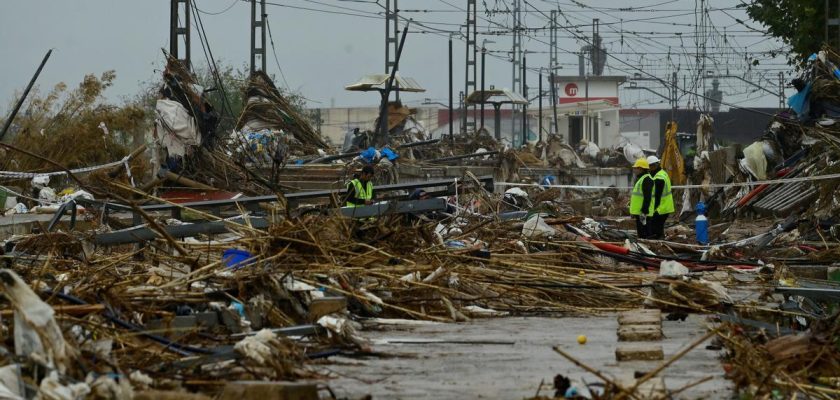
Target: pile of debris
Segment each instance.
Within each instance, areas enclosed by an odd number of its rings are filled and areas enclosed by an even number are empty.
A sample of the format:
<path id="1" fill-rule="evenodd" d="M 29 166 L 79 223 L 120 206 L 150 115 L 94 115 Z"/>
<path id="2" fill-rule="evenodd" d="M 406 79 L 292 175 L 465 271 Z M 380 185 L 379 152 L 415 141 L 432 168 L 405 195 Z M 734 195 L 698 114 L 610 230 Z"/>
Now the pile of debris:
<path id="1" fill-rule="evenodd" d="M 819 321 L 803 333 L 788 333 L 780 335 L 778 330 L 760 330 L 745 328 L 739 324 L 727 323 L 722 325 L 718 338 L 727 350 L 724 367 L 728 376 L 742 392 L 753 397 L 772 396 L 790 396 L 796 393 L 813 398 L 836 398 L 840 393 L 840 383 L 836 374 L 840 366 L 840 317 L 835 313 L 834 315 Z"/>
<path id="2" fill-rule="evenodd" d="M 314 155 L 324 155 L 329 146 L 312 127 L 306 118 L 299 113 L 280 92 L 264 71 L 254 71 L 249 79 L 247 88 L 243 97 L 246 99 L 242 113 L 236 126 L 236 130 L 227 141 L 227 146 L 239 156 L 250 157 L 247 161 L 258 166 L 271 165 L 272 161 L 281 165 L 292 159 Z"/>
<path id="3" fill-rule="evenodd" d="M 182 221 L 149 219 L 147 227 L 161 234 L 158 240 L 140 241 L 141 246 L 94 246 L 95 237 L 86 232 L 46 233 L 14 237 L 4 243 L 6 268 L 0 275 L 13 320 L 5 320 L 14 349 L 18 389 L 6 387 L 17 395 L 66 391 L 77 394 L 107 392 L 106 398 L 119 398 L 144 389 L 217 393 L 226 381 L 257 379 L 293 379 L 316 376 L 305 360 L 340 351 L 364 351 L 366 345 L 353 328 L 365 318 L 404 318 L 443 321 L 463 321 L 471 318 L 544 312 L 580 314 L 638 307 L 645 297 L 638 277 L 623 272 L 618 264 L 602 257 L 591 244 L 556 242 L 551 238 L 578 238 L 565 225 L 581 221 L 575 217 L 553 217 L 546 212 L 524 221 L 483 217 L 498 205 L 486 194 L 464 192 L 459 200 L 467 205 L 482 197 L 485 203 L 460 217 L 396 214 L 369 221 L 311 214 L 293 220 L 280 216 L 264 231 L 232 220 L 225 222 L 231 232 L 213 237 L 201 235 L 175 240 L 164 233 L 164 227 L 188 224 Z M 217 219 L 198 210 L 184 210 L 204 218 Z M 290 340 L 283 335 L 305 336 L 304 340 Z M 106 232 L 113 228 L 102 224 L 95 231 Z"/>
<path id="4" fill-rule="evenodd" d="M 840 103 L 835 95 L 840 88 L 840 82 L 835 73 L 836 65 L 840 64 L 840 56 L 828 47 L 810 58 L 800 77 L 793 81 L 798 93 L 789 99 L 790 110 L 776 115 L 764 135 L 755 142 L 743 149 L 743 157 L 739 160 L 730 180 L 741 185 L 723 189 L 702 191 L 707 203 L 718 204 L 722 215 L 738 215 L 753 212 L 763 215 L 786 215 L 792 213 L 832 226 L 832 217 L 838 213 L 840 202 L 835 193 L 838 169 L 833 161 L 840 156 L 836 146 L 840 141 L 840 124 L 836 124 L 836 118 L 840 118 Z M 695 183 L 709 184 L 714 180 L 710 177 L 713 151 L 699 151 L 694 163 Z M 780 183 L 748 184 L 752 182 L 773 181 L 781 178 Z M 703 123 L 710 126 L 710 120 Z"/>
<path id="5" fill-rule="evenodd" d="M 299 162 L 303 159 L 326 155 L 330 152 L 329 147 L 308 121 L 277 88 L 264 72 L 258 71 L 251 75 L 242 95 L 246 100 L 233 132 L 216 132 L 220 117 L 205 98 L 205 90 L 195 84 L 196 78 L 178 61 L 168 56 L 167 67 L 163 75 L 164 84 L 156 108 L 156 131 L 152 163 L 156 167 L 154 175 L 157 179 L 144 186 L 144 190 L 150 190 L 166 180 L 201 190 L 226 190 L 234 193 L 257 194 L 275 193 L 282 189 L 290 189 L 277 183 L 280 172 L 287 163 Z"/>

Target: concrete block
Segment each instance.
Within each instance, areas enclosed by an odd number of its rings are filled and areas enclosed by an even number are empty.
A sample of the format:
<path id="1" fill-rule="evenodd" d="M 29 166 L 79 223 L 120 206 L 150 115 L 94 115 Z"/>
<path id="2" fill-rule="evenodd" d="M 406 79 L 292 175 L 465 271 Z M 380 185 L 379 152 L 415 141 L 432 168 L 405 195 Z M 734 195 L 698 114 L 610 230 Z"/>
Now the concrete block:
<path id="1" fill-rule="evenodd" d="M 615 352 L 617 361 L 645 361 L 664 360 L 664 354 L 662 346 L 657 344 L 652 344 L 627 343 L 618 345 Z"/>
<path id="2" fill-rule="evenodd" d="M 655 325 L 623 325 L 618 328 L 617 335 L 619 341 L 626 341 L 630 342 L 643 341 L 657 341 L 662 339 L 662 332 L 661 328 Z"/>
<path id="3" fill-rule="evenodd" d="M 328 297 L 318 298 L 312 300 L 309 306 L 309 321 L 316 321 L 323 316 L 333 313 L 345 310 L 347 306 L 347 301 L 346 297 L 340 296 L 332 296 Z"/>
<path id="4" fill-rule="evenodd" d="M 660 309 L 640 309 L 636 310 L 626 311 L 619 314 L 618 319 L 618 323 L 621 325 L 650 325 L 661 326 L 662 317 Z"/>
<path id="5" fill-rule="evenodd" d="M 315 383 L 305 383 L 274 381 L 270 382 L 258 381 L 234 381 L 226 384 L 217 400 L 265 400 L 269 399 L 282 400 L 318 400 L 317 388 Z"/>
<path id="6" fill-rule="evenodd" d="M 213 328 L 219 324 L 219 320 L 218 313 L 214 311 L 210 312 L 200 312 L 193 314 L 196 317 L 198 325 L 199 325 L 203 328 Z"/>
<path id="7" fill-rule="evenodd" d="M 194 330 L 198 328 L 198 318 L 194 315 L 185 315 L 181 316 L 177 316 L 170 321 L 170 328 L 182 334 L 190 330 Z"/>
<path id="8" fill-rule="evenodd" d="M 240 323 L 241 318 L 238 313 L 227 308 L 222 308 L 220 311 L 220 315 L 222 323 L 229 329 L 231 333 L 240 333 L 242 330 Z"/>

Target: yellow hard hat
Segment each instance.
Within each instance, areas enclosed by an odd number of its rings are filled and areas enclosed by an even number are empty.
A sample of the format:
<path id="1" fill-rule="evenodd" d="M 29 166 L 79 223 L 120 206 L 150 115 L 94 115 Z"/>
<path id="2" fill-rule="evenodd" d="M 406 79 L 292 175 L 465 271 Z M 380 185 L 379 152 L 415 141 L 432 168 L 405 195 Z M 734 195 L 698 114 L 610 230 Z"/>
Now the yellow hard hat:
<path id="1" fill-rule="evenodd" d="M 638 158 L 633 165 L 633 168 L 636 168 L 649 169 L 649 164 L 645 158 Z"/>

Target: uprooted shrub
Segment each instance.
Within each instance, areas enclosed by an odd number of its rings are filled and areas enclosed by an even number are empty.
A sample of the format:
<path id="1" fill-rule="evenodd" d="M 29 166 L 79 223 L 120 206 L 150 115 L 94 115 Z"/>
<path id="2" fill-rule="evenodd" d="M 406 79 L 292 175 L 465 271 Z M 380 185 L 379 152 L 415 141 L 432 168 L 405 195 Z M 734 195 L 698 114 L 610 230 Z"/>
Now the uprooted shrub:
<path id="1" fill-rule="evenodd" d="M 92 74 L 86 75 L 77 88 L 69 90 L 65 83 L 56 84 L 47 94 L 38 93 L 37 88 L 33 90 L 15 119 L 5 141 L 17 147 L 45 157 L 70 169 L 98 165 L 118 160 L 130 153 L 130 149 L 141 145 L 144 131 L 148 128 L 146 110 L 135 104 L 112 105 L 106 102 L 102 94 L 113 82 L 116 76 L 115 71 L 107 71 L 98 77 Z M 1 169 L 30 172 L 52 171 L 58 168 L 41 159 L 12 151 L 6 151 L 6 155 L 0 162 Z"/>

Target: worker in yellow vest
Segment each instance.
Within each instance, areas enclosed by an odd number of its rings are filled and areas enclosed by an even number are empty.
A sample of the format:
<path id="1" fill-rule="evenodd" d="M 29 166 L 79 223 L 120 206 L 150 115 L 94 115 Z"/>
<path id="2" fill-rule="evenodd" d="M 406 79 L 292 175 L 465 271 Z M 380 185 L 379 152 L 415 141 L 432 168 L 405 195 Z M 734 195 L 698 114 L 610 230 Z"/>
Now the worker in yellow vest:
<path id="1" fill-rule="evenodd" d="M 637 237 L 642 239 L 650 237 L 649 218 L 653 213 L 652 202 L 653 180 L 648 171 L 649 166 L 647 161 L 643 158 L 639 158 L 633 165 L 633 171 L 636 178 L 631 195 L 629 209 L 630 215 L 634 217 L 636 222 Z"/>
<path id="2" fill-rule="evenodd" d="M 347 207 L 355 207 L 372 204 L 374 196 L 372 179 L 374 174 L 374 168 L 370 165 L 365 165 L 358 177 L 350 181 L 347 186 L 347 190 L 344 201 Z"/>
<path id="3" fill-rule="evenodd" d="M 656 239 L 664 239 L 664 229 L 665 223 L 669 215 L 675 212 L 674 202 L 671 189 L 671 182 L 668 173 L 660 167 L 660 161 L 658 157 L 654 156 L 650 156 L 646 159 L 649 165 L 649 170 L 654 182 L 653 193 L 653 214 L 651 218 L 650 229 L 651 238 Z"/>

